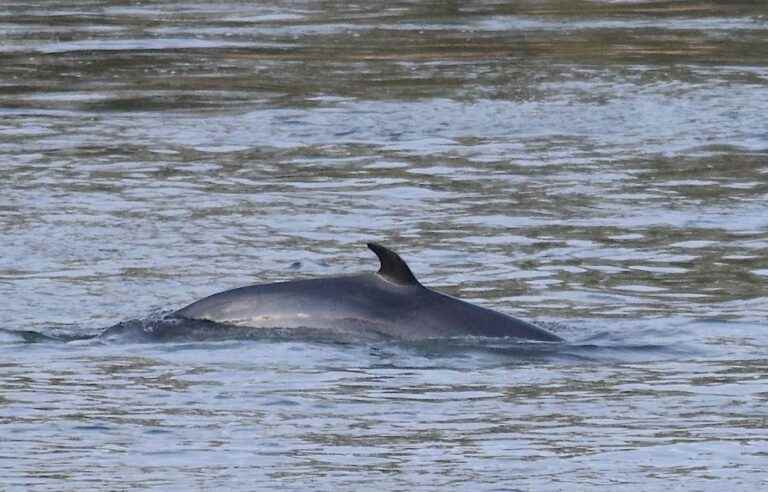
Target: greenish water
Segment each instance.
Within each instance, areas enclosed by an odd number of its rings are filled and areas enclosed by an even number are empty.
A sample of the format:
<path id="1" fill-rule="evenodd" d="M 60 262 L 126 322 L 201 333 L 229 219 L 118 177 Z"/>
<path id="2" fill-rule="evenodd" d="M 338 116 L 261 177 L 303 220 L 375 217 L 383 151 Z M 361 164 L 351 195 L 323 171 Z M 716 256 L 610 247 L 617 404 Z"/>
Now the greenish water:
<path id="1" fill-rule="evenodd" d="M 723 490 L 760 489 L 768 450 L 768 68 L 768 7 L 758 1 L 582 2 L 578 1 L 462 2 L 90 2 L 9 1 L 0 6 L 0 329 L 87 335 L 124 320 L 145 319 L 214 292 L 257 282 L 373 270 L 377 264 L 363 244 L 373 239 L 399 250 L 425 285 L 545 325 L 569 341 L 553 349 L 503 347 L 470 341 L 446 345 L 336 345 L 297 340 L 127 344 L 92 341 L 26 344 L 7 331 L 0 338 L 0 490 L 264 489 L 277 490 L 439 490 Z"/>

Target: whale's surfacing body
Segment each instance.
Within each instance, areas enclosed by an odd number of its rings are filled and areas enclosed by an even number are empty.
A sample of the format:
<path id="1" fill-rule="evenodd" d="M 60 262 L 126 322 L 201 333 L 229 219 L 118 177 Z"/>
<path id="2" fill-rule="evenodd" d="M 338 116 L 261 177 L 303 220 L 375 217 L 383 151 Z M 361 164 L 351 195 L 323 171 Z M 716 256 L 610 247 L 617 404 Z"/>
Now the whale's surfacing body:
<path id="1" fill-rule="evenodd" d="M 381 268 L 375 273 L 291 281 L 242 287 L 212 295 L 191 304 L 175 312 L 172 316 L 183 319 L 206 321 L 249 328 L 297 328 L 338 333 L 355 333 L 411 340 L 468 336 L 491 337 L 505 337 L 542 341 L 563 341 L 560 337 L 522 320 L 433 291 L 420 284 L 407 265 L 396 253 L 375 243 L 369 243 L 368 247 L 379 257 Z"/>

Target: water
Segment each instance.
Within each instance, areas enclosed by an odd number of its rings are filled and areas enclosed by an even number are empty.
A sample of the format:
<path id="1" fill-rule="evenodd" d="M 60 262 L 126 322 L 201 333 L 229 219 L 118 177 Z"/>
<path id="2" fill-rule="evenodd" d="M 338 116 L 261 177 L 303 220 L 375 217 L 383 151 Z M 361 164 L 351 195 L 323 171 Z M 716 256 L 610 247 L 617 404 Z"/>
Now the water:
<path id="1" fill-rule="evenodd" d="M 223 489 L 308 490 L 413 489 L 510 490 L 744 490 L 765 487 L 768 450 L 768 116 L 768 12 L 762 2 L 400 2 L 393 4 L 333 2 L 54 2 L 13 0 L 0 6 L 0 489 L 8 490 Z M 327 343 L 316 340 L 274 339 L 137 343 L 103 340 L 27 343 L 13 331 L 83 337 L 125 320 L 146 320 L 219 290 L 252 283 L 373 270 L 377 263 L 363 243 L 375 239 L 401 252 L 423 284 L 544 325 L 569 341 L 557 346 L 471 340 L 411 344 Z"/>

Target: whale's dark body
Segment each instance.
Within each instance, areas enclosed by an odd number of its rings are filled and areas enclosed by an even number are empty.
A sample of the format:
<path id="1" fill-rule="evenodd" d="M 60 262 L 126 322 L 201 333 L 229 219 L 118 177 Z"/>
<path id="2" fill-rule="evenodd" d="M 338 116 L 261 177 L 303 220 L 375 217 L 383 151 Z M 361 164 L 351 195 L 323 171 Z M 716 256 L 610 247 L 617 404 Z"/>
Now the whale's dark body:
<path id="1" fill-rule="evenodd" d="M 368 247 L 377 254 L 381 263 L 381 269 L 375 273 L 282 282 L 237 288 L 206 297 L 175 312 L 172 316 L 183 319 L 210 321 L 217 323 L 252 328 L 300 328 L 341 333 L 371 334 L 408 340 L 465 336 L 508 337 L 542 341 L 562 341 L 558 336 L 524 321 L 428 289 L 418 282 L 405 262 L 395 253 L 377 244 L 369 243 Z"/>

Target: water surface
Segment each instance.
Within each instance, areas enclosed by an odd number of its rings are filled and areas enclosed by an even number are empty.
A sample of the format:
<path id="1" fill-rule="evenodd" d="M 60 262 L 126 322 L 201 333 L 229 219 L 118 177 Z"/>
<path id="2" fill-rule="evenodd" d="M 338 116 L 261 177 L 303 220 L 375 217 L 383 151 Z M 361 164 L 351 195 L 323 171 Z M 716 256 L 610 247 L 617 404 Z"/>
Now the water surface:
<path id="1" fill-rule="evenodd" d="M 356 490 L 374 483 L 381 489 L 559 490 L 760 489 L 768 450 L 768 288 L 768 13 L 761 2 L 636 1 L 412 2 L 350 4 L 337 2 L 37 1 L 11 0 L 0 8 L 0 325 L 0 477 L 7 490 L 207 489 Z M 417 344 L 341 344 L 279 339 L 122 344 L 107 340 L 25 343 L 13 330 L 82 337 L 125 320 L 145 320 L 219 290 L 253 283 L 374 270 L 378 265 L 363 243 L 374 239 L 398 250 L 425 285 L 550 327 L 568 342 L 555 347 L 472 340 Z"/>

